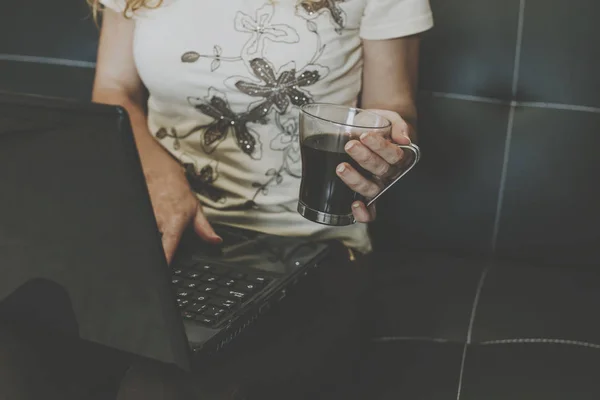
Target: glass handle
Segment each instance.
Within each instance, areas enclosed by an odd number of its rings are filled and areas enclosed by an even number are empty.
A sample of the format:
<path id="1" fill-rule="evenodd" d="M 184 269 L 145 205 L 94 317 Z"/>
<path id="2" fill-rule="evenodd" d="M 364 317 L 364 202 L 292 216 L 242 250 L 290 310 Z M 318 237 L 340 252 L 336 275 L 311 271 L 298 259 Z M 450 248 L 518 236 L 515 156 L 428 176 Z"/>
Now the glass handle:
<path id="1" fill-rule="evenodd" d="M 388 184 L 374 197 L 368 201 L 367 206 L 371 206 L 374 202 L 403 177 L 419 162 L 421 155 L 420 148 L 416 145 L 412 143 L 408 145 L 398 145 L 401 149 L 406 150 L 413 152 L 414 156 L 411 162 L 400 174 L 400 175 L 394 178 L 393 181 Z"/>

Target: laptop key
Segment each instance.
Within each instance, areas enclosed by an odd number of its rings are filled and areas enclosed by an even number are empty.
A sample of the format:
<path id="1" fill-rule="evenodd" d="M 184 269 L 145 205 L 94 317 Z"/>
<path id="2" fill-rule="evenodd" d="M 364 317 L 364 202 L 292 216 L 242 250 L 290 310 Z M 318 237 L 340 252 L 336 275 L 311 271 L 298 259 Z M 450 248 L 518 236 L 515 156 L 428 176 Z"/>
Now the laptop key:
<path id="1" fill-rule="evenodd" d="M 205 282 L 213 283 L 218 281 L 219 280 L 219 276 L 211 274 L 203 274 L 200 279 Z"/>
<path id="2" fill-rule="evenodd" d="M 212 318 L 217 318 L 221 316 L 224 312 L 225 310 L 214 307 L 208 307 L 208 308 L 204 310 L 203 315 Z"/>
<path id="3" fill-rule="evenodd" d="M 226 287 L 230 287 L 234 285 L 236 282 L 235 280 L 231 279 L 222 279 L 217 282 L 218 285 Z"/>
<path id="4" fill-rule="evenodd" d="M 202 316 L 202 315 L 196 317 L 196 321 L 206 325 L 211 325 L 214 323 L 214 319 L 212 319 L 206 316 Z"/>
<path id="5" fill-rule="evenodd" d="M 199 286 L 198 286 L 197 290 L 200 292 L 211 292 L 215 291 L 218 287 L 216 285 L 208 284 L 203 284 Z"/>
<path id="6" fill-rule="evenodd" d="M 205 304 L 193 304 L 186 309 L 186 311 L 198 314 L 200 314 L 206 310 L 209 306 L 208 306 Z"/>
<path id="7" fill-rule="evenodd" d="M 183 311 L 185 312 L 182 312 L 182 317 L 187 320 L 192 320 L 196 317 L 195 316 L 194 314 L 187 311 Z"/>
<path id="8" fill-rule="evenodd" d="M 216 294 L 223 297 L 234 298 L 241 300 L 243 300 L 248 296 L 246 295 L 248 294 L 237 291 L 224 288 L 220 288 L 216 290 Z"/>
<path id="9" fill-rule="evenodd" d="M 255 283 L 261 285 L 267 284 L 270 280 L 269 278 L 261 275 L 249 275 L 244 279 L 247 281 Z"/>
<path id="10" fill-rule="evenodd" d="M 200 303 L 204 303 L 209 301 L 210 299 L 210 297 L 206 295 L 202 294 L 198 294 L 200 295 L 196 295 L 192 296 L 192 300 L 195 302 Z"/>
<path id="11" fill-rule="evenodd" d="M 237 307 L 237 304 L 235 303 L 224 303 L 220 305 L 220 306 L 227 310 L 231 310 Z"/>
<path id="12" fill-rule="evenodd" d="M 189 304 L 189 300 L 181 298 L 178 298 L 177 300 L 179 308 L 184 308 Z"/>
<path id="13" fill-rule="evenodd" d="M 174 275 L 178 276 L 182 274 L 182 270 L 180 269 L 174 269 L 173 272 Z"/>
<path id="14" fill-rule="evenodd" d="M 195 289 L 198 285 L 198 283 L 190 280 L 185 280 L 182 287 L 190 289 Z"/>
<path id="15" fill-rule="evenodd" d="M 201 276 L 201 274 L 197 272 L 191 271 L 185 274 L 188 279 L 196 280 L 200 278 Z"/>
<path id="16" fill-rule="evenodd" d="M 233 287 L 233 289 L 243 292 L 249 293 L 253 292 L 258 289 L 257 284 L 245 282 L 237 282 Z"/>
<path id="17" fill-rule="evenodd" d="M 180 297 L 187 297 L 191 295 L 191 291 L 185 289 L 179 288 L 181 289 L 177 289 L 177 296 Z"/>
<path id="18" fill-rule="evenodd" d="M 244 279 L 245 275 L 244 273 L 238 272 L 233 272 L 228 275 L 231 277 L 231 278 L 241 280 L 239 279 Z"/>
<path id="19" fill-rule="evenodd" d="M 213 274 L 221 276 L 226 275 L 231 271 L 227 268 L 221 266 L 217 266 L 205 264 L 201 264 L 201 265 L 196 266 L 196 270 L 199 270 L 204 272 Z"/>
<path id="20" fill-rule="evenodd" d="M 178 286 L 183 282 L 183 281 L 184 280 L 179 277 L 173 277 L 172 280 L 172 284 Z"/>
<path id="21" fill-rule="evenodd" d="M 212 297 L 208 302 L 208 304 L 210 304 L 219 308 L 228 309 L 232 309 L 237 306 L 237 301 L 229 299 L 217 297 Z"/>

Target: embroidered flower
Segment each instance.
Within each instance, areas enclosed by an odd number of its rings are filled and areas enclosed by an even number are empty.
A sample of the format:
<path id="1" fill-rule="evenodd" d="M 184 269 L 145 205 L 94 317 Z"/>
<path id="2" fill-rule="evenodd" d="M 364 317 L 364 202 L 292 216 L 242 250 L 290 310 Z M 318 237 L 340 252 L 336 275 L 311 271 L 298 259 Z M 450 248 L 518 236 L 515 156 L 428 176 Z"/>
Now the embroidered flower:
<path id="1" fill-rule="evenodd" d="M 346 14 L 341 8 L 338 3 L 341 3 L 347 0 L 302 0 L 300 5 L 310 17 L 315 17 L 321 14 L 321 13 L 329 11 L 332 21 L 335 26 L 336 33 L 340 33 L 344 28 L 346 23 L 345 20 Z"/>
<path id="2" fill-rule="evenodd" d="M 255 123 L 266 124 L 266 116 L 271 106 L 268 102 L 263 102 L 257 105 L 251 105 L 249 111 L 239 114 L 232 111 L 225 95 L 211 87 L 206 98 L 189 97 L 188 102 L 199 112 L 209 117 L 213 118 L 213 122 L 205 125 L 198 126 L 192 131 L 204 130 L 202 138 L 202 146 L 207 153 L 213 152 L 218 145 L 232 132 L 239 148 L 253 159 L 260 159 L 262 155 L 262 146 L 258 134 L 248 127 L 248 123 Z"/>
<path id="3" fill-rule="evenodd" d="M 238 61 L 238 58 L 234 58 L 228 57 L 229 58 L 222 57 L 222 48 L 216 44 L 213 48 L 213 55 L 202 55 L 197 52 L 193 51 L 189 51 L 185 53 L 181 56 L 181 61 L 184 63 L 193 63 L 197 61 L 201 58 L 205 58 L 212 59 L 211 66 L 211 72 L 216 71 L 221 65 L 221 61 Z"/>
<path id="4" fill-rule="evenodd" d="M 218 166 L 217 164 L 213 167 L 212 163 L 205 166 L 198 172 L 195 165 L 192 163 L 184 163 L 185 174 L 193 191 L 208 198 L 213 202 L 222 203 L 226 202 L 226 197 L 224 193 L 213 185 L 218 178 Z"/>
<path id="5" fill-rule="evenodd" d="M 309 65 L 302 71 L 297 72 L 293 62 L 287 64 L 276 74 L 273 67 L 265 60 L 261 58 L 251 60 L 250 65 L 254 75 L 262 81 L 262 84 L 258 83 L 250 82 L 236 78 L 235 87 L 242 92 L 250 96 L 257 97 L 263 97 L 273 104 L 280 113 L 285 113 L 288 109 L 290 103 L 299 106 L 312 102 L 312 97 L 310 93 L 300 88 L 312 85 L 325 77 L 329 72 L 327 68 L 316 64 Z"/>
<path id="6" fill-rule="evenodd" d="M 268 39 L 274 42 L 295 43 L 299 42 L 299 34 L 291 27 L 284 24 L 272 24 L 271 22 L 274 12 L 274 8 L 272 4 L 267 4 L 256 11 L 255 19 L 242 12 L 237 12 L 235 19 L 235 28 L 237 31 L 251 33 L 252 35 L 245 47 L 248 54 L 252 54 L 261 53 L 264 46 L 264 41 Z"/>
<path id="7" fill-rule="evenodd" d="M 283 170 L 290 175 L 296 177 L 301 177 L 301 167 L 300 163 L 301 157 L 299 139 L 298 118 L 290 118 L 282 122 L 279 115 L 276 115 L 276 123 L 281 132 L 271 141 L 270 146 L 272 150 L 284 151 Z"/>

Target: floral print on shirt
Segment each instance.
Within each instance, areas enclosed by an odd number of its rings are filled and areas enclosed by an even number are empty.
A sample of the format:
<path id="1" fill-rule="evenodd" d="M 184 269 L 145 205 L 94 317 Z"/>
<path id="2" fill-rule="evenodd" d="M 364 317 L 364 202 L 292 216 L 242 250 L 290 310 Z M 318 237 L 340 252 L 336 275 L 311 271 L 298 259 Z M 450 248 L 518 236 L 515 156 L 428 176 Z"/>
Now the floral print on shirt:
<path id="1" fill-rule="evenodd" d="M 242 153 L 256 160 L 262 159 L 262 144 L 260 136 L 249 124 L 269 124 L 277 128 L 275 135 L 270 141 L 269 150 L 281 152 L 281 164 L 267 168 L 265 181 L 252 183 L 255 193 L 252 202 L 262 195 L 269 195 L 269 186 L 282 184 L 287 177 L 297 179 L 301 177 L 301 162 L 298 129 L 298 108 L 313 101 L 310 88 L 329 74 L 328 68 L 317 63 L 325 49 L 319 33 L 319 28 L 314 19 L 327 12 L 338 34 L 345 27 L 345 14 L 339 5 L 347 0 L 301 1 L 296 8 L 296 16 L 304 20 L 308 31 L 317 35 L 317 44 L 314 55 L 308 64 L 298 69 L 295 61 L 290 61 L 277 70 L 264 52 L 267 42 L 297 43 L 301 40 L 298 32 L 290 25 L 273 23 L 274 8 L 272 4 L 264 4 L 253 16 L 238 10 L 233 25 L 234 30 L 249 37 L 238 55 L 226 55 L 221 45 L 214 45 L 212 54 L 204 54 L 191 50 L 181 54 L 181 62 L 188 64 L 198 63 L 205 59 L 210 61 L 210 70 L 215 73 L 224 62 L 240 62 L 246 66 L 250 76 L 234 76 L 224 79 L 225 86 L 248 96 L 248 109 L 244 112 L 234 112 L 229 105 L 226 95 L 212 88 L 205 97 L 188 96 L 188 103 L 203 115 L 212 118 L 211 122 L 193 128 L 186 136 L 199 132 L 202 147 L 207 154 L 213 153 L 223 141 L 232 138 Z M 210 185 L 218 179 L 218 175 L 210 175 L 207 170 L 197 176 L 203 176 L 202 183 Z M 162 137 L 172 136 L 165 130 Z"/>

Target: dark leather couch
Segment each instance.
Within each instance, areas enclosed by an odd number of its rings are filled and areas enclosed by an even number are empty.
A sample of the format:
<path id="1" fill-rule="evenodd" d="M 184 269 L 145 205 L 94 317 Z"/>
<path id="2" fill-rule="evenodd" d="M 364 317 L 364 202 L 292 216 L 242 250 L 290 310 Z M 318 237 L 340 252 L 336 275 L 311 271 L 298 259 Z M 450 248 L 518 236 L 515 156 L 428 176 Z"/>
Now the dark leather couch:
<path id="1" fill-rule="evenodd" d="M 363 364 L 361 388 L 365 399 L 481 400 L 600 399 L 600 270 L 600 202 L 598 150 L 600 143 L 600 55 L 598 49 L 600 1 L 592 0 L 432 0 L 437 26 L 424 36 L 421 75 L 420 142 L 425 155 L 419 167 L 380 202 L 380 220 L 372 226 L 376 247 L 377 296 L 372 310 L 376 323 L 372 346 Z M 4 0 L 0 21 L 0 89 L 88 99 L 91 86 L 97 33 L 88 17 L 84 0 L 34 1 Z"/>

